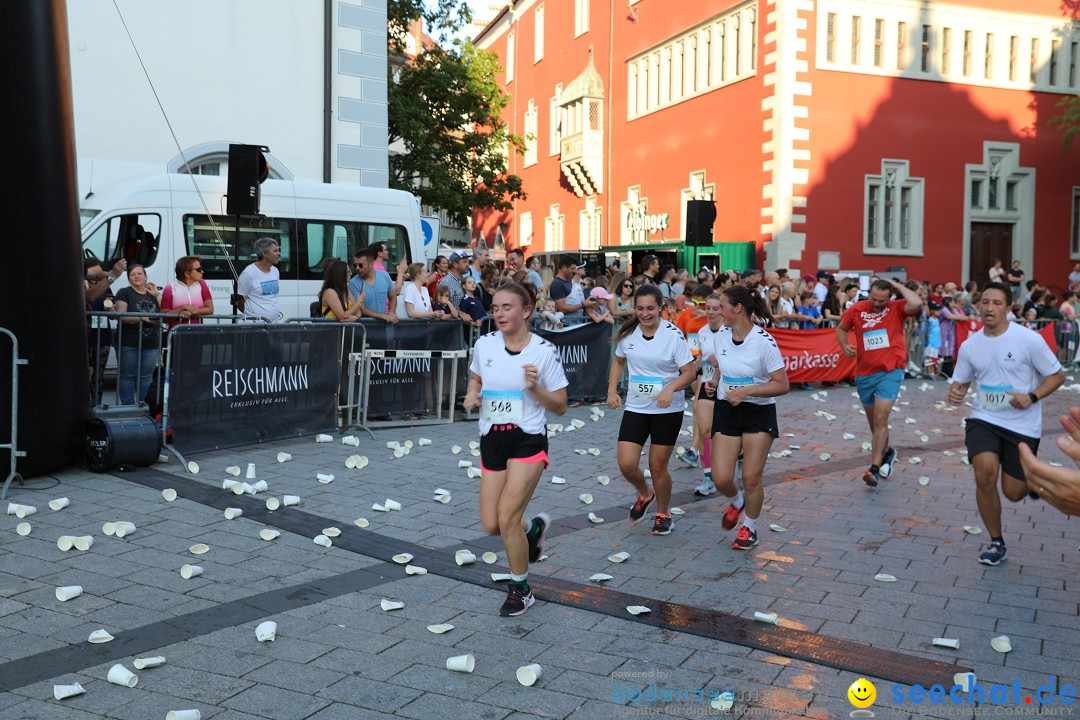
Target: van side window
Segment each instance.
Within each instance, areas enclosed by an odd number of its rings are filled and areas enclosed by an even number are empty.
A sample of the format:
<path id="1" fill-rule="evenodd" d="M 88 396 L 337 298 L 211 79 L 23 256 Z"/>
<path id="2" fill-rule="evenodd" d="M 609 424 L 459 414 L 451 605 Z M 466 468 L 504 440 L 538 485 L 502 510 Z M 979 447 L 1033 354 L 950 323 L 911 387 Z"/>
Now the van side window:
<path id="1" fill-rule="evenodd" d="M 295 279 L 294 224 L 291 220 L 267 217 L 240 217 L 238 248 L 235 218 L 228 216 L 212 216 L 220 241 L 207 216 L 199 215 L 184 215 L 183 220 L 186 254 L 201 256 L 205 280 L 233 280 L 225 253 L 229 255 L 238 275 L 247 265 L 255 261 L 254 242 L 261 237 L 270 237 L 277 241 L 282 254 L 278 267 L 282 279 Z"/>
<path id="2" fill-rule="evenodd" d="M 110 217 L 92 232 L 83 245 L 83 257 L 94 257 L 102 261 L 105 266 L 111 267 L 112 263 L 122 258 L 127 260 L 129 264 L 140 264 L 147 267 L 151 266 L 157 258 L 161 227 L 161 215 L 149 213 L 121 215 Z"/>
<path id="3" fill-rule="evenodd" d="M 354 252 L 376 242 L 383 242 L 387 244 L 390 256 L 387 268 L 390 273 L 402 258 L 411 259 L 407 233 L 404 226 L 332 220 L 300 220 L 301 234 L 299 268 L 300 280 L 323 280 L 323 263 L 329 258 L 338 258 L 350 263 Z"/>

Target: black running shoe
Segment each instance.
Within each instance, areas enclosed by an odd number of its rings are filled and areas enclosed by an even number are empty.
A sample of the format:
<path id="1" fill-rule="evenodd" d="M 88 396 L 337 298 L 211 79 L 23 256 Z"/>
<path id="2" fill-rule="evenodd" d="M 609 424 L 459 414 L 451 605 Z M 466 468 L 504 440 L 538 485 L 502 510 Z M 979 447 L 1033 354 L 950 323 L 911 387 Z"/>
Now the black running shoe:
<path id="1" fill-rule="evenodd" d="M 500 609 L 500 615 L 506 617 L 523 615 L 527 609 L 535 603 L 535 599 L 531 591 L 526 591 L 520 586 L 512 582 L 508 588 L 507 597 Z"/>
<path id="2" fill-rule="evenodd" d="M 534 526 L 538 526 L 539 530 L 534 539 L 528 539 L 529 563 L 536 563 L 542 553 L 542 541 L 550 524 L 551 520 L 549 516 L 545 513 L 541 513 L 535 517 L 531 521 Z"/>
<path id="3" fill-rule="evenodd" d="M 979 562 L 985 565 L 993 566 L 997 566 L 1006 559 L 1007 550 L 1003 542 L 996 541 L 992 541 L 983 552 L 979 555 Z"/>
<path id="4" fill-rule="evenodd" d="M 671 516 L 665 516 L 657 514 L 655 517 L 652 533 L 653 535 L 662 536 L 670 534 L 672 527 L 672 520 Z"/>
<path id="5" fill-rule="evenodd" d="M 645 514 L 647 509 L 655 499 L 655 491 L 647 498 L 638 498 L 637 500 L 630 510 L 629 514 L 629 518 L 635 522 L 640 521 Z"/>
<path id="6" fill-rule="evenodd" d="M 879 478 L 886 479 L 891 475 L 898 457 L 896 450 L 890 446 L 886 452 L 882 462 L 879 468 Z"/>

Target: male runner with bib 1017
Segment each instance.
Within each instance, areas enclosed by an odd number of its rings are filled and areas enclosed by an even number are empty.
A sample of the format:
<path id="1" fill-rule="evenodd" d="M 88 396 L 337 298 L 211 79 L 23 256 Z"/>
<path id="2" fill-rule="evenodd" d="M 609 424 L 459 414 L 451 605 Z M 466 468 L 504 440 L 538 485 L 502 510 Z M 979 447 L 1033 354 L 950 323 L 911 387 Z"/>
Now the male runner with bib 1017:
<path id="1" fill-rule="evenodd" d="M 868 299 L 854 303 L 843 315 L 836 332 L 839 344 L 846 356 L 856 358 L 855 380 L 860 401 L 864 408 L 872 435 L 872 449 L 871 466 L 862 479 L 869 487 L 876 487 L 881 478 L 889 477 L 897 459 L 897 453 L 889 444 L 888 422 L 893 405 L 897 399 L 907 363 L 904 329 L 905 319 L 919 312 L 923 302 L 915 292 L 896 281 L 877 279 L 871 285 Z M 853 331 L 856 337 L 854 346 L 847 341 Z M 893 299 L 893 290 L 901 295 L 900 299 Z"/>
<path id="2" fill-rule="evenodd" d="M 971 335 L 960 347 L 948 397 L 950 404 L 960 406 L 972 381 L 978 385 L 973 411 L 965 424 L 965 440 L 969 459 L 975 472 L 977 506 L 992 542 L 979 555 L 979 563 L 997 566 L 1007 557 L 1001 526 L 1001 504 L 997 489 L 999 470 L 1002 492 L 1010 501 L 1017 502 L 1031 492 L 1026 480 L 1019 447 L 1020 443 L 1026 443 L 1033 453 L 1037 453 L 1042 431 L 1042 400 L 1060 387 L 1065 380 L 1062 366 L 1039 334 L 1007 319 L 1012 300 L 1011 290 L 1002 283 L 992 282 L 984 286 L 979 304 L 983 328 Z"/>

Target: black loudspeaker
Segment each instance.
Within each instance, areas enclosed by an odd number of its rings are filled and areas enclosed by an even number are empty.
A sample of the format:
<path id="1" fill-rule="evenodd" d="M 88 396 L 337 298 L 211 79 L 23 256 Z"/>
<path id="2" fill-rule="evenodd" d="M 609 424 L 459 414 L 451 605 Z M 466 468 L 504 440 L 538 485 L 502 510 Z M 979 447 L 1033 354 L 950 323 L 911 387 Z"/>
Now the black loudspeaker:
<path id="1" fill-rule="evenodd" d="M 268 176 L 269 169 L 267 161 L 263 153 L 269 150 L 265 146 L 230 144 L 229 149 L 227 197 L 226 212 L 230 215 L 259 215 L 260 199 L 260 185 Z"/>
<path id="2" fill-rule="evenodd" d="M 713 242 L 713 227 L 717 214 L 714 201 L 708 200 L 688 200 L 686 208 L 686 244 L 690 246 L 711 246 Z"/>
<path id="3" fill-rule="evenodd" d="M 87 425 L 84 450 L 82 460 L 85 467 L 96 472 L 104 472 L 122 465 L 127 466 L 150 466 L 156 462 L 162 447 L 157 427 L 151 418 L 144 416 L 137 417 L 107 418 L 93 418 Z"/>

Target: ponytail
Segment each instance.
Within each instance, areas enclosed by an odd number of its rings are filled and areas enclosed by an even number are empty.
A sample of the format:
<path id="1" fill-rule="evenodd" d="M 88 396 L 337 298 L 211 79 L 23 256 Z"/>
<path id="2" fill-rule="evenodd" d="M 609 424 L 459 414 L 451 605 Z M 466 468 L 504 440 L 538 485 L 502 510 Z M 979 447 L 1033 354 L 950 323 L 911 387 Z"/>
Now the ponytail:
<path id="1" fill-rule="evenodd" d="M 646 296 L 654 298 L 658 306 L 662 307 L 664 302 L 663 294 L 658 286 L 650 284 L 643 284 L 634 292 L 634 306 L 639 298 Z M 612 344 L 617 344 L 630 334 L 640 325 L 636 313 L 627 318 L 621 325 L 611 341 Z"/>
<path id="2" fill-rule="evenodd" d="M 758 293 L 753 291 L 742 285 L 734 285 L 723 290 L 722 294 L 726 296 L 731 306 L 742 305 L 749 319 L 753 322 L 755 317 L 769 324 L 773 324 L 774 318 L 764 298 Z"/>

